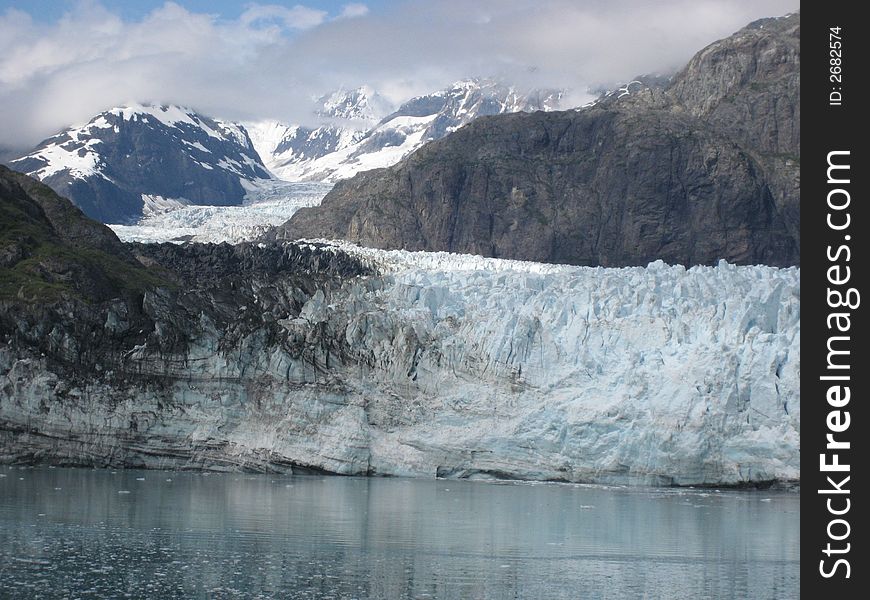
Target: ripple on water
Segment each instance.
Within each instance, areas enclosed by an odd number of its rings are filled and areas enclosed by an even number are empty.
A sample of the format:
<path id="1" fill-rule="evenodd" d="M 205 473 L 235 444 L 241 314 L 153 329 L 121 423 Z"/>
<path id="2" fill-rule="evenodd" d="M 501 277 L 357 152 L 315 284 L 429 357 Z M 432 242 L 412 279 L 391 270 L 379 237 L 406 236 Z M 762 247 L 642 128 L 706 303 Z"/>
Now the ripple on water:
<path id="1" fill-rule="evenodd" d="M 32 469 L 22 478 L 5 477 L 0 487 L 0 587 L 10 599 L 63 595 L 100 598 L 137 597 L 183 598 L 286 597 L 319 599 L 420 598 L 445 599 L 522 597 L 574 600 L 581 589 L 585 599 L 663 597 L 672 599 L 798 597 L 799 498 L 797 494 L 648 489 L 605 486 L 306 476 L 289 477 L 53 469 Z M 0 468 L 0 476 L 14 471 Z"/>

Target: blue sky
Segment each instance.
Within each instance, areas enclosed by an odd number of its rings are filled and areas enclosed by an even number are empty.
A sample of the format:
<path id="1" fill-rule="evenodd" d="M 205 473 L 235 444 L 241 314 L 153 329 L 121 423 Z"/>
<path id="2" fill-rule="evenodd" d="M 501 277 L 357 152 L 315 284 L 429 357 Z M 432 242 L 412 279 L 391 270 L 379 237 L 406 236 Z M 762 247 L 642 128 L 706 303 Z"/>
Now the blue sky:
<path id="1" fill-rule="evenodd" d="M 756 18 L 782 15 L 799 9 L 799 0 L 329 0 L 325 1 L 127 0 L 0 1 L 0 147 L 29 148 L 51 134 L 114 106 L 139 102 L 177 103 L 218 118 L 237 120 L 271 119 L 302 124 L 314 123 L 316 98 L 337 90 L 367 85 L 395 105 L 415 96 L 443 89 L 459 79 L 490 76 L 522 89 L 541 88 L 564 90 L 568 103 L 582 104 L 603 88 L 609 89 L 642 74 L 670 74 L 708 43 L 729 35 Z"/>
<path id="2" fill-rule="evenodd" d="M 49 23 L 56 21 L 82 1 L 79 0 L 0 0 L 0 14 L 10 8 L 27 12 L 35 19 Z M 175 2 L 192 12 L 216 14 L 225 19 L 233 20 L 238 18 L 250 1 L 241 2 L 229 0 L 175 0 Z M 166 0 L 129 0 L 125 1 L 106 1 L 101 3 L 127 20 L 140 20 L 155 9 L 163 5 Z M 323 10 L 332 15 L 339 14 L 349 0 L 323 0 L 307 2 L 272 0 L 262 4 L 274 4 L 289 8 L 301 4 L 313 8 Z M 364 2 L 372 12 L 377 12 L 392 3 L 388 0 L 376 0 Z M 397 4 L 397 0 L 393 0 L 392 4 Z"/>

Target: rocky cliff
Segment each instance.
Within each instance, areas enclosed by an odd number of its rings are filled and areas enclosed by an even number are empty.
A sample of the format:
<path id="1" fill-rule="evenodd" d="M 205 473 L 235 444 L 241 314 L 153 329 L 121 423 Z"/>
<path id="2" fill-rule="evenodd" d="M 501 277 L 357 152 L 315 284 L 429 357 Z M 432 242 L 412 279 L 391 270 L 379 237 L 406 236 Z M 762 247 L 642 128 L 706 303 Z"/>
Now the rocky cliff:
<path id="1" fill-rule="evenodd" d="M 319 238 L 344 239 L 379 248 L 452 251 L 549 262 L 607 266 L 642 265 L 657 259 L 688 265 L 713 264 L 720 259 L 742 264 L 799 265 L 799 19 L 797 15 L 760 21 L 703 50 L 663 88 L 634 84 L 579 111 L 504 115 L 480 119 L 420 149 L 394 167 L 362 173 L 337 185 L 320 207 L 302 209 L 273 235 L 280 239 Z"/>

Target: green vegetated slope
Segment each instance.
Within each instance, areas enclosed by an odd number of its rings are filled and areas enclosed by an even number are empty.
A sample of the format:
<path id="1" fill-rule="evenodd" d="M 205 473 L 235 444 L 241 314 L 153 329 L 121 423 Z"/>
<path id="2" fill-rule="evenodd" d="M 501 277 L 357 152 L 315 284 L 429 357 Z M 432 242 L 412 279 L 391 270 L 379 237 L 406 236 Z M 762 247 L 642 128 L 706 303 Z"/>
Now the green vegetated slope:
<path id="1" fill-rule="evenodd" d="M 80 210 L 46 186 L 27 176 L 0 166 L 0 299 L 30 302 L 46 302 L 63 298 L 90 301 L 102 301 L 139 293 L 148 287 L 162 284 L 161 278 L 139 264 L 109 228 L 84 216 Z"/>

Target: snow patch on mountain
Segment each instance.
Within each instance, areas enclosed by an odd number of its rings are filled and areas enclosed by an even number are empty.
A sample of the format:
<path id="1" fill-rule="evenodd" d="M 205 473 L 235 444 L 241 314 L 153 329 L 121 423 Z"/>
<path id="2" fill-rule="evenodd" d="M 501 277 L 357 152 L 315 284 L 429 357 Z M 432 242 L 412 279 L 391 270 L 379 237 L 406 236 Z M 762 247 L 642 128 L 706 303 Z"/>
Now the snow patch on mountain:
<path id="1" fill-rule="evenodd" d="M 275 120 L 261 120 L 259 121 L 248 121 L 244 123 L 244 127 L 248 134 L 254 148 L 257 152 L 264 164 L 271 170 L 275 165 L 273 155 L 274 151 L 285 137 L 293 135 L 298 126 L 290 126 Z"/>
<path id="2" fill-rule="evenodd" d="M 246 148 L 252 147 L 243 129 L 233 123 L 209 119 L 200 115 L 194 110 L 174 105 L 153 105 L 133 103 L 125 106 L 111 109 L 104 114 L 119 116 L 125 121 L 140 121 L 147 123 L 152 119 L 168 127 L 184 130 L 180 125 L 185 125 L 196 128 L 204 132 L 210 137 L 220 141 L 232 140 Z M 96 126 L 110 126 L 104 116 L 100 116 L 104 124 Z"/>
<path id="3" fill-rule="evenodd" d="M 84 179 L 95 176 L 102 176 L 103 163 L 99 152 L 95 147 L 103 142 L 98 139 L 87 139 L 83 142 L 78 144 L 85 136 L 80 132 L 75 132 L 75 139 L 48 145 L 31 154 L 31 158 L 43 165 L 27 174 L 40 179 L 45 179 L 64 172 L 74 179 Z M 12 161 L 13 169 L 16 161 Z"/>
<path id="4" fill-rule="evenodd" d="M 317 112 L 318 116 L 324 119 L 338 119 L 341 123 L 356 122 L 368 126 L 378 121 L 394 109 L 393 105 L 370 86 L 362 86 L 352 90 L 340 89 L 321 98 L 319 102 L 320 108 Z"/>
<path id="5" fill-rule="evenodd" d="M 260 160 L 245 129 L 239 125 L 209 118 L 187 108 L 169 105 L 132 104 L 105 111 L 84 124 L 73 127 L 45 141 L 30 153 L 11 162 L 9 166 L 38 178 L 61 194 L 69 198 L 91 217 L 106 222 L 122 223 L 134 220 L 152 209 L 141 202 L 142 197 L 176 198 L 187 204 L 217 205 L 240 204 L 245 193 L 241 182 L 271 179 L 271 175 Z"/>
<path id="6" fill-rule="evenodd" d="M 480 116 L 522 111 L 561 109 L 562 92 L 548 90 L 522 91 L 489 79 L 470 79 L 456 82 L 448 89 L 410 100 L 391 113 L 388 104 L 368 88 L 338 93 L 322 99 L 323 107 L 317 114 L 325 123 L 319 127 L 312 128 L 267 121 L 245 123 L 259 155 L 273 174 L 287 181 L 335 181 L 351 177 L 359 172 L 392 165 L 426 143 L 444 136 Z"/>
<path id="7" fill-rule="evenodd" d="M 397 117 L 390 122 L 389 131 L 391 140 L 372 145 L 364 149 L 360 149 L 360 143 L 365 137 L 352 138 L 339 145 L 339 149 L 314 160 L 281 162 L 271 168 L 282 179 L 290 181 L 320 180 L 330 182 L 351 177 L 359 172 L 393 165 L 424 143 L 423 137 L 426 132 L 426 126 L 435 119 L 435 115 L 420 117 Z"/>
<path id="8" fill-rule="evenodd" d="M 182 143 L 198 150 L 202 152 L 206 152 L 210 153 L 211 151 L 198 142 L 191 142 L 187 140 L 182 140 Z"/>

